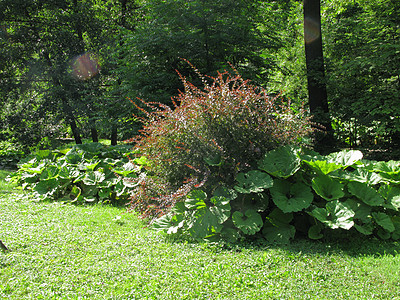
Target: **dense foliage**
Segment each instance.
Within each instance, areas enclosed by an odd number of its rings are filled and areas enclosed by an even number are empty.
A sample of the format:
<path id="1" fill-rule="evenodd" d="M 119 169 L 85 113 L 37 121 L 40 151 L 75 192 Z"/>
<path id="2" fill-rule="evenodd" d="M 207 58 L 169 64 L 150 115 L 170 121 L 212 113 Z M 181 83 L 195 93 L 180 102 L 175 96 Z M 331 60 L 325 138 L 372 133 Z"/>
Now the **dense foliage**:
<path id="1" fill-rule="evenodd" d="M 332 229 L 356 231 L 365 235 L 376 235 L 383 239 L 400 239 L 400 190 L 398 186 L 400 179 L 400 161 L 381 162 L 362 160 L 363 154 L 359 151 L 349 150 L 322 156 L 314 152 L 291 146 L 284 146 L 268 152 L 258 162 L 258 168 L 237 174 L 236 185 L 228 187 L 221 184 L 210 194 L 199 189 L 193 190 L 184 201 L 177 204 L 172 211 L 154 222 L 153 227 L 170 233 L 186 233 L 197 239 L 224 239 L 235 241 L 242 237 L 262 237 L 271 242 L 285 243 L 294 238 L 296 233 L 306 235 L 312 239 L 321 239 L 325 232 L 329 233 Z"/>
<path id="2" fill-rule="evenodd" d="M 126 203 L 129 196 L 129 189 L 133 187 L 132 180 L 140 176 L 142 166 L 146 164 L 145 158 L 130 159 L 134 154 L 129 146 L 124 145 L 107 147 L 99 143 L 89 143 L 75 146 L 69 149 L 59 150 L 42 150 L 38 151 L 19 164 L 19 170 L 10 176 L 8 180 L 21 184 L 23 188 L 31 191 L 37 200 L 57 200 L 75 203 L 83 203 L 94 202 L 120 204 Z"/>
<path id="3" fill-rule="evenodd" d="M 309 119 L 301 107 L 292 107 L 291 102 L 285 102 L 278 97 L 269 97 L 265 90 L 253 86 L 239 76 L 223 72 L 215 78 L 203 78 L 204 87 L 200 89 L 182 78 L 186 90 L 173 100 L 176 106 L 172 109 L 164 104 L 142 101 L 144 106 L 153 110 L 149 112 L 139 106 L 140 111 L 146 116 L 141 136 L 135 138 L 137 150 L 140 154 L 146 156 L 150 165 L 146 184 L 139 185 L 132 199 L 133 207 L 141 209 L 147 214 L 157 214 L 170 208 L 196 186 L 202 186 L 207 191 L 212 191 L 219 182 L 230 185 L 234 182 L 236 174 L 254 167 L 261 155 L 267 151 L 286 144 L 304 144 L 308 135 L 312 130 Z"/>

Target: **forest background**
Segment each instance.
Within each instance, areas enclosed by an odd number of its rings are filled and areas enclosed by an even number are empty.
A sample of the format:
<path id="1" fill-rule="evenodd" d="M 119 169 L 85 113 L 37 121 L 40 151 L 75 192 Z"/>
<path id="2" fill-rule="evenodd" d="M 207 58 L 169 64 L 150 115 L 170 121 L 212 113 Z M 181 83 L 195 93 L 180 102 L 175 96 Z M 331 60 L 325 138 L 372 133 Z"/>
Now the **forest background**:
<path id="1" fill-rule="evenodd" d="M 400 3 L 395 0 L 346 0 L 304 1 L 321 15 L 321 20 L 308 18 L 303 1 L 288 0 L 274 1 L 240 0 L 191 0 L 0 0 L 0 137 L 0 155 L 26 153 L 38 148 L 47 147 L 60 138 L 73 137 L 76 143 L 82 143 L 82 137 L 96 141 L 100 138 L 110 138 L 113 145 L 136 134 L 141 125 L 133 115 L 138 113 L 129 99 L 134 101 L 138 98 L 170 104 L 171 98 L 184 88 L 177 72 L 195 84 L 201 81 L 186 60 L 190 61 L 202 74 L 214 76 L 220 71 L 234 67 L 244 78 L 293 104 L 309 104 L 313 114 L 309 88 L 311 79 L 319 88 L 326 89 L 326 99 L 319 97 L 321 112 L 315 114 L 316 121 L 325 125 L 335 139 L 329 147 L 357 147 L 386 149 L 400 144 L 399 100 L 400 82 Z M 305 49 L 309 39 L 320 39 L 319 26 L 322 30 L 323 56 L 315 69 L 306 64 Z"/>

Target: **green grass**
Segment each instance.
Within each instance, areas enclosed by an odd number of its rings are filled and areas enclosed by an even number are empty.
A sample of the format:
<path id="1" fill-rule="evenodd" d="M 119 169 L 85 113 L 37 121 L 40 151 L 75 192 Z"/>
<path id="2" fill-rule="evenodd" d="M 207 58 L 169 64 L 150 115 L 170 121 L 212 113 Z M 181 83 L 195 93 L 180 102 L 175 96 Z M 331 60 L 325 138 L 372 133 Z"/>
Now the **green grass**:
<path id="1" fill-rule="evenodd" d="M 128 214 L 121 208 L 106 206 L 75 206 L 58 203 L 41 203 L 30 201 L 22 194 L 0 193 L 0 238 L 11 251 L 0 253 L 0 299 L 400 299 L 400 243 L 391 241 L 359 240 L 336 242 L 326 242 L 299 240 L 287 246 L 255 245 L 250 244 L 228 247 L 217 244 L 200 244 L 181 241 L 173 241 L 149 229 L 133 214 Z"/>
<path id="2" fill-rule="evenodd" d="M 8 193 L 12 192 L 14 190 L 15 186 L 15 185 L 5 181 L 5 178 L 9 175 L 11 171 L 7 170 L 4 170 L 0 169 L 0 196 L 1 198 L 1 194 Z"/>

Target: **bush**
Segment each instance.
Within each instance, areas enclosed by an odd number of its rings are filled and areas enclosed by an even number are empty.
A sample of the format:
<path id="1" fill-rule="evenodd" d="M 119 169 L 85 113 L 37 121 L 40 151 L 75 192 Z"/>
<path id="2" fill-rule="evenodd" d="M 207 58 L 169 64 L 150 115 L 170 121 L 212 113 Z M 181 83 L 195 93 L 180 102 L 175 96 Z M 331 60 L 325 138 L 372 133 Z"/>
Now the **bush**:
<path id="1" fill-rule="evenodd" d="M 129 192 L 133 185 L 132 181 L 140 176 L 142 167 L 146 162 L 145 158 L 130 159 L 134 154 L 129 146 L 114 146 L 108 147 L 98 143 L 91 143 L 87 144 L 76 145 L 69 149 L 59 150 L 39 150 L 19 164 L 18 171 L 9 176 L 8 180 L 20 184 L 26 189 L 31 190 L 37 200 L 59 200 L 76 203 L 106 202 L 116 204 L 125 204 L 129 196 Z"/>
<path id="2" fill-rule="evenodd" d="M 170 233 L 186 233 L 197 239 L 223 239 L 235 241 L 242 237 L 262 237 L 271 242 L 286 243 L 298 233 L 305 235 L 312 239 L 321 239 L 325 234 L 330 235 L 337 233 L 356 233 L 368 236 L 374 235 L 382 239 L 400 239 L 400 189 L 398 185 L 400 181 L 400 161 L 381 162 L 362 160 L 363 155 L 360 151 L 352 150 L 343 151 L 324 156 L 292 146 L 285 146 L 268 152 L 259 161 L 257 169 L 236 175 L 236 184 L 230 188 L 220 186 L 210 195 L 201 190 L 193 190 L 184 202 L 177 204 L 171 212 L 161 217 L 153 223 L 154 228 Z"/>
<path id="3" fill-rule="evenodd" d="M 205 192 L 212 193 L 218 184 L 229 186 L 233 185 L 237 174 L 255 167 L 257 161 L 263 153 L 283 145 L 303 144 L 311 131 L 310 120 L 301 106 L 295 110 L 290 103 L 282 101 L 279 97 L 270 97 L 265 90 L 253 86 L 239 76 L 225 72 L 220 74 L 215 78 L 203 78 L 204 89 L 194 86 L 181 76 L 185 89 L 173 101 L 175 107 L 171 108 L 163 104 L 140 100 L 139 104 L 134 103 L 145 116 L 142 120 L 144 125 L 140 136 L 131 140 L 136 142 L 139 153 L 147 157 L 150 164 L 146 180 L 136 188 L 131 204 L 131 208 L 141 210 L 145 216 L 159 216 L 167 211 L 186 196 L 193 188 L 201 186 Z"/>

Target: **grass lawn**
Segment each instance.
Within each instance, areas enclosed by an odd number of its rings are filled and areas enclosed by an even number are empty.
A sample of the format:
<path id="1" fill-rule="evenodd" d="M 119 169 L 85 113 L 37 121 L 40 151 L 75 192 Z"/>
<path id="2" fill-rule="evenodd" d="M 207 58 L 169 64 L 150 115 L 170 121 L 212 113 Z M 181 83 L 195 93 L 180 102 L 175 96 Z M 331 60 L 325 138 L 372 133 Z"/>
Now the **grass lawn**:
<path id="1" fill-rule="evenodd" d="M 22 193 L 15 194 L 11 186 L 0 186 L 3 190 L 0 194 L 0 239 L 10 248 L 10 252 L 0 252 L 0 299 L 245 299 L 400 299 L 400 242 L 369 240 L 347 240 L 340 242 L 329 242 L 298 240 L 287 246 L 257 245 L 247 244 L 228 248 L 217 244 L 202 244 L 171 240 L 149 229 L 133 214 L 125 214 L 123 208 L 104 206 L 76 206 L 57 203 L 40 203 L 29 201 Z"/>

